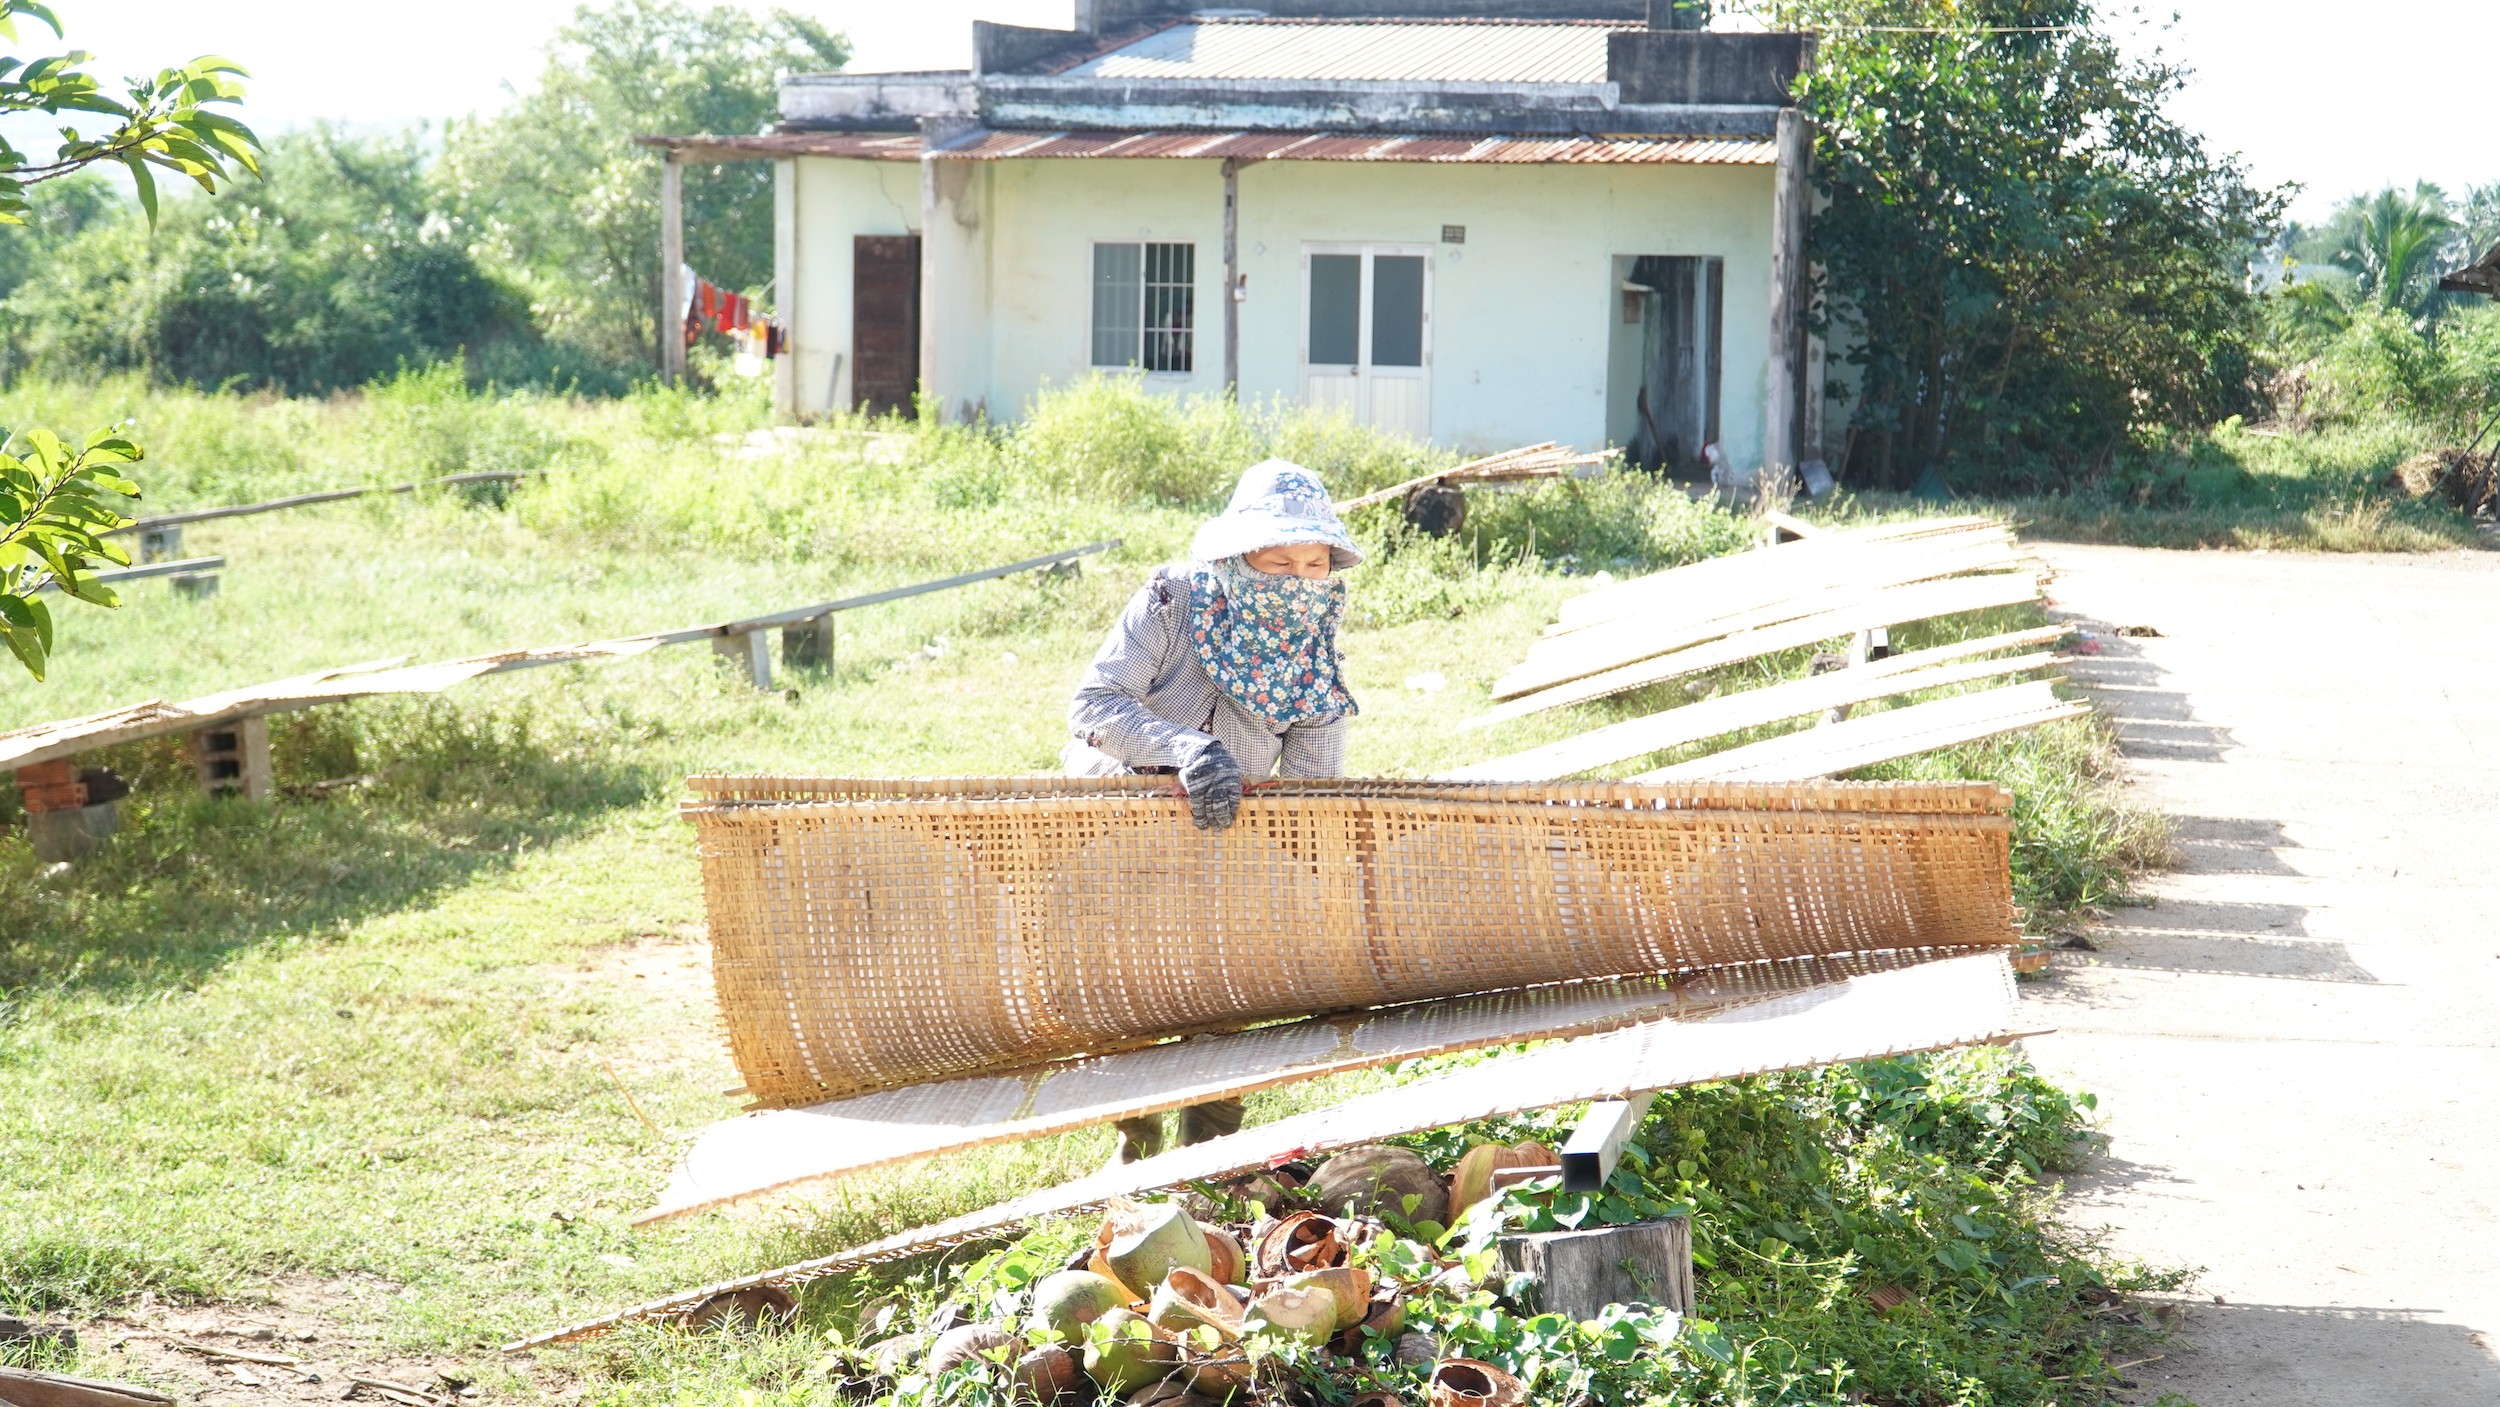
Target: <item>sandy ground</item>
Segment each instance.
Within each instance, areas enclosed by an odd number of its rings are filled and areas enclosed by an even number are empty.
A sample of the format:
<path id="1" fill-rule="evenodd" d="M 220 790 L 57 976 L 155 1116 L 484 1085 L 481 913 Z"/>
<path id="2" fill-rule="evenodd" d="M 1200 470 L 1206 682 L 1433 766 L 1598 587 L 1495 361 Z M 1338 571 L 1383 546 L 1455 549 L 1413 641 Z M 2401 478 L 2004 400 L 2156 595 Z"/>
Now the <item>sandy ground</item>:
<path id="1" fill-rule="evenodd" d="M 2135 1372 L 2145 1403 L 2171 1392 L 2204 1406 L 2437 1407 L 2500 1402 L 2500 876 L 2500 553 L 2373 557 L 2198 553 L 2050 546 L 2057 605 L 2088 624 L 2155 627 L 2159 638 L 2117 638 L 2069 671 L 2115 716 L 2139 799 L 2175 817 L 2183 866 L 2150 884 L 2151 907 L 2118 909 L 2089 953 L 2066 953 L 2028 1000 L 2059 1033 L 2031 1043 L 2042 1065 L 2100 1094 L 2109 1155 L 2070 1187 L 2072 1222 L 2110 1225 L 2118 1248 L 2155 1262 L 2204 1267 L 2180 1350 Z"/>

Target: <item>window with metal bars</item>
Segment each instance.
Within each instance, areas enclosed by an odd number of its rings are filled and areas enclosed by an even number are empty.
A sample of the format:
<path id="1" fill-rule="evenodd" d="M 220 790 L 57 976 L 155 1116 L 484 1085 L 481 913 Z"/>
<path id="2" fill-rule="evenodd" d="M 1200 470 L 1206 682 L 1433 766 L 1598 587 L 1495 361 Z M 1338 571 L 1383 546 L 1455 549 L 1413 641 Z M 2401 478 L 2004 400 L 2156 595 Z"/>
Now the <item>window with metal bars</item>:
<path id="1" fill-rule="evenodd" d="M 1185 243 L 1099 243 L 1093 246 L 1093 318 L 1091 363 L 1098 367 L 1136 367 L 1151 372 L 1189 373 L 1194 367 L 1194 244 Z"/>

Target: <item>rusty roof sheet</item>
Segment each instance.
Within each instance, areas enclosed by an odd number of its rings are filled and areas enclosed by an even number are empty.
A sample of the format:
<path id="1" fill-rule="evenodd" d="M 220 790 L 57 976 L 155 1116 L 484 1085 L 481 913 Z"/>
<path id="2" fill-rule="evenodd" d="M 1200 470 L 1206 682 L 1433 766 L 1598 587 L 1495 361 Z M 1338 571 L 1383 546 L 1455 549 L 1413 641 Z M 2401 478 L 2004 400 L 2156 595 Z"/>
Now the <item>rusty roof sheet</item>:
<path id="1" fill-rule="evenodd" d="M 1591 84 L 1607 82 L 1607 36 L 1622 25 L 1583 22 L 1320 20 L 1207 19 L 1173 25 L 1065 70 L 1069 77 L 1153 80 L 1305 79 L 1343 81 L 1498 82 Z"/>
<path id="2" fill-rule="evenodd" d="M 1432 136 L 1272 132 L 983 131 L 930 153 L 940 159 L 1159 158 L 1509 164 L 1650 164 L 1775 165 L 1774 142 L 1755 138 L 1647 136 Z"/>
<path id="3" fill-rule="evenodd" d="M 664 149 L 680 162 L 709 163 L 810 156 L 845 157 L 876 160 L 917 161 L 923 153 L 923 140 L 915 133 L 784 132 L 745 136 L 644 136 L 633 139 L 639 145 Z"/>

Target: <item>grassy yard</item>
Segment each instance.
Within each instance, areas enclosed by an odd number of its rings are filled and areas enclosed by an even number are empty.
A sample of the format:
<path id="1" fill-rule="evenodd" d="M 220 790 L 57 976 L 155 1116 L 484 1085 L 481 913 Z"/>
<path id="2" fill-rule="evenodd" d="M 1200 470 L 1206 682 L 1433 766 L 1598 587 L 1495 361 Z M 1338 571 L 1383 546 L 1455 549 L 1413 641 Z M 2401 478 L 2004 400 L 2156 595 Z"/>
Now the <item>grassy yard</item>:
<path id="1" fill-rule="evenodd" d="M 1304 457 L 1345 493 L 1414 473 L 1416 451 L 1322 423 L 1159 408 L 1113 386 L 1077 390 L 1011 437 L 912 428 L 771 436 L 756 405 L 653 394 L 602 405 L 480 398 L 419 376 L 364 400 L 262 403 L 104 386 L 0 395 L 0 422 L 79 426 L 137 413 L 154 510 L 482 468 L 547 470 L 505 498 L 393 497 L 194 527 L 185 549 L 228 557 L 222 594 L 201 602 L 137 582 L 119 613 L 68 610 L 49 683 L 0 674 L 0 728 L 395 655 L 427 659 L 696 623 L 945 574 L 1109 536 L 1127 544 L 1074 579 L 1012 578 L 845 615 L 836 665 L 755 694 L 699 646 L 483 681 L 436 698 L 339 705 L 273 720 L 282 798 L 259 804 L 201 798 L 171 741 L 96 755 L 137 784 L 108 853 L 64 871 L 37 864 L 18 829 L 0 835 L 0 1309 L 151 1319 L 182 1306 L 318 1326 L 325 1361 L 454 1371 L 494 1398 L 660 1404 L 782 1392 L 811 1350 L 650 1334 L 510 1365 L 490 1345 L 565 1319 L 970 1208 L 1100 1163 L 1102 1130 L 857 1181 L 810 1202 L 630 1229 L 692 1132 L 736 1110 L 702 963 L 700 900 L 689 834 L 672 816 L 684 775 L 707 770 L 898 774 L 1052 770 L 1067 694 L 1103 630 L 1149 565 L 1172 557 L 1238 465 L 1268 449 Z M 1590 572 L 1641 570 L 1738 546 L 1747 526 L 1667 490 L 1609 481 L 1487 497 L 1466 541 L 1400 544 L 1353 578 L 1354 772 L 1408 776 L 1662 706 L 1658 690 L 1468 735 L 1453 730 Z M 2018 793 L 2021 892 L 2039 924 L 2110 894 L 2159 844 L 2158 828 L 2110 800 L 2102 735 L 2081 724 L 1903 763 L 1888 774 L 1996 776 Z M 78 1367 L 161 1378 L 175 1361 L 98 1323 Z M 1267 1119 L 1333 1092 L 1302 1086 L 1252 1100 Z M 1941 638 L 2009 628 L 2010 619 L 1972 617 L 1927 628 Z M 1975 1079 L 1992 1100 L 2026 1078 L 2013 1061 Z M 1777 1300 L 1762 1284 L 1730 1278 L 1729 1309 Z M 1801 672 L 1803 652 L 1746 671 Z M 1784 1085 L 1741 1096 L 1790 1109 Z"/>

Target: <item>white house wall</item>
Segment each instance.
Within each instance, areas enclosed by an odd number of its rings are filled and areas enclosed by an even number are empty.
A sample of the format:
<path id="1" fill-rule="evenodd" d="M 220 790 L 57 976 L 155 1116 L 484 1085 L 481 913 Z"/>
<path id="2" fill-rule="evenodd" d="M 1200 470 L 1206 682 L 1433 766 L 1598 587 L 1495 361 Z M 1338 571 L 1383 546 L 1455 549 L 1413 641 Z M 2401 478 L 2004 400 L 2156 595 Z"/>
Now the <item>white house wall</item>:
<path id="1" fill-rule="evenodd" d="M 1619 258 L 1640 255 L 1716 255 L 1725 259 L 1723 445 L 1738 466 L 1759 461 L 1767 348 L 1770 169 L 1757 167 L 1597 165 L 1504 166 L 1269 161 L 1242 168 L 1239 248 L 1249 296 L 1242 306 L 1242 393 L 1253 400 L 1299 396 L 1305 243 L 1418 244 L 1432 249 L 1432 429 L 1436 441 L 1468 450 L 1549 439 L 1589 447 L 1622 437 L 1607 415 L 1609 375 L 1621 376 Z M 1221 172 L 1214 160 L 937 161 L 947 237 L 930 236 L 924 274 L 924 363 L 950 412 L 1015 416 L 1039 389 L 1089 372 L 1091 245 L 1098 241 L 1188 241 L 1197 245 L 1197 346 L 1193 373 L 1149 376 L 1150 385 L 1176 393 L 1221 391 Z M 1443 225 L 1465 226 L 1464 244 L 1442 243 Z"/>
<path id="2" fill-rule="evenodd" d="M 852 404 L 852 240 L 859 235 L 898 236 L 920 232 L 922 172 L 918 163 L 844 158 L 801 157 L 776 162 L 778 311 L 790 336 L 790 349 L 776 367 L 776 406 L 784 416 L 810 417 Z"/>

